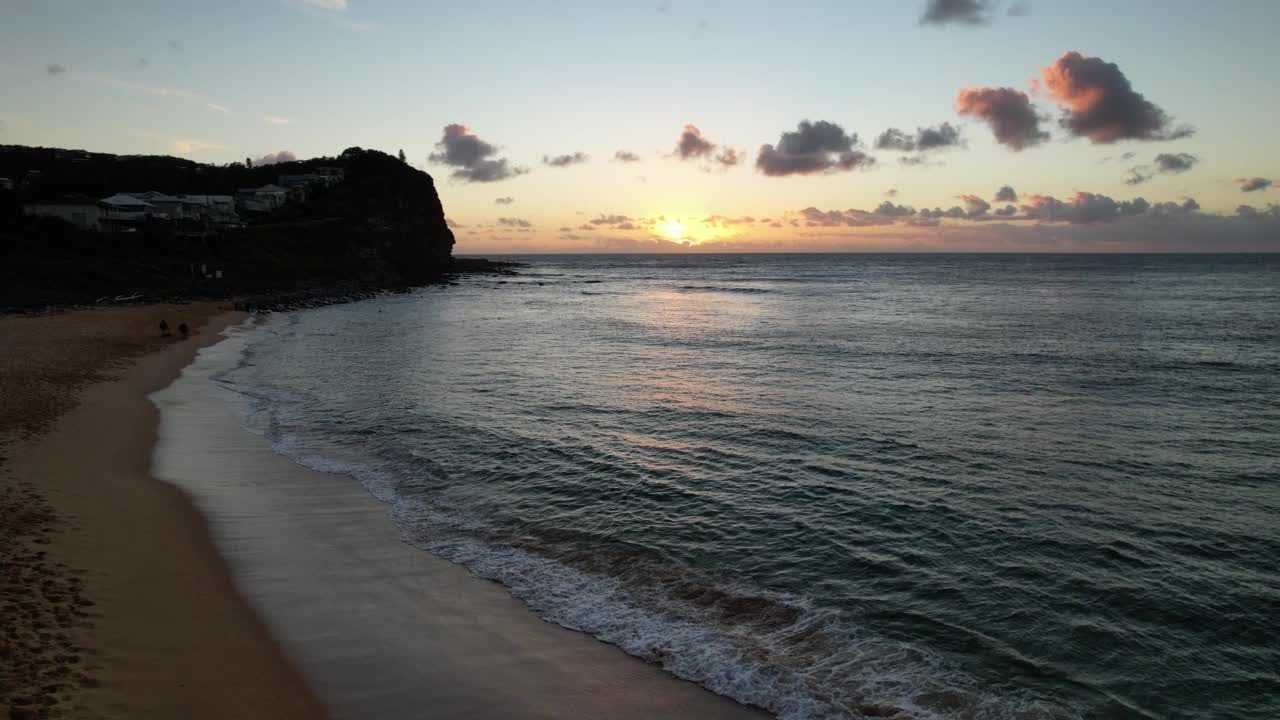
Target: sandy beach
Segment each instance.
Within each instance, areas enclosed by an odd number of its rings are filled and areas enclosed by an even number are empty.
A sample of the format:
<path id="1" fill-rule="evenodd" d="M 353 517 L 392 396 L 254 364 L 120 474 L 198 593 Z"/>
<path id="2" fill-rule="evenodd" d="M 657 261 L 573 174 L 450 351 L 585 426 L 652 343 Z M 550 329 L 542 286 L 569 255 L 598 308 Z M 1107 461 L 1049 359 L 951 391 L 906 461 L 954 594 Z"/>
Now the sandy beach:
<path id="1" fill-rule="evenodd" d="M 272 453 L 265 440 L 240 429 L 231 409 L 212 394 L 200 359 L 171 387 L 173 379 L 242 315 L 211 305 L 134 307 L 2 319 L 7 462 L 2 467 L 4 582 L 0 664 L 0 716 L 18 718 L 601 717 L 763 717 L 767 715 L 675 678 L 590 637 L 543 622 L 500 586 L 401 542 L 385 508 L 350 477 L 313 472 Z M 159 319 L 180 313 L 198 330 L 190 340 L 161 339 L 154 328 Z"/>
<path id="2" fill-rule="evenodd" d="M 236 593 L 226 565 L 210 543 L 204 522 L 181 491 L 150 476 L 157 413 L 146 395 L 169 384 L 202 346 L 217 341 L 220 329 L 243 316 L 220 303 L 177 306 L 136 306 L 0 319 L 0 427 L 6 439 L 4 467 L 0 469 L 0 561 L 3 565 L 3 608 L 0 612 L 0 716 L 16 718 L 72 717 L 79 718 L 314 718 L 326 714 L 252 612 Z M 156 327 L 162 317 L 172 326 L 185 318 L 195 331 L 192 339 L 161 338 Z"/>

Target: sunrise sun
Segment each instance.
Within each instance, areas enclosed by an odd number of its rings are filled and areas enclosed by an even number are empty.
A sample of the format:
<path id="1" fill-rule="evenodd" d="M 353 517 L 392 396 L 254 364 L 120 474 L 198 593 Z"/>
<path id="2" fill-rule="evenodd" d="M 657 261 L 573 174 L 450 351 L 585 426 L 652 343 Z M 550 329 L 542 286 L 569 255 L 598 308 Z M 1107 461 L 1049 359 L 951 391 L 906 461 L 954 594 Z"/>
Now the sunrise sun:
<path id="1" fill-rule="evenodd" d="M 670 217 L 665 223 L 660 226 L 661 232 L 669 238 L 673 240 L 678 240 L 682 239 L 685 231 L 685 226 L 676 219 Z"/>

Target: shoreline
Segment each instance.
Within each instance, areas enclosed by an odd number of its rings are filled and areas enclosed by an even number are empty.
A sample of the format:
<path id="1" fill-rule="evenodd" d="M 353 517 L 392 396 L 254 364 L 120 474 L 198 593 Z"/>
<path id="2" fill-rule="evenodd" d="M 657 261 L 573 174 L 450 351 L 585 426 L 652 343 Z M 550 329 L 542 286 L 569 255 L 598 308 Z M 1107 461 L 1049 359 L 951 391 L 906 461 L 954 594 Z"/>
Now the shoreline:
<path id="1" fill-rule="evenodd" d="M 147 395 L 169 385 L 202 347 L 217 342 L 221 329 L 243 317 L 219 303 L 191 306 L 140 306 L 8 320 L 2 330 L 16 338 L 32 332 L 32 356 L 15 360 L 14 366 L 36 377 L 34 395 L 60 389 L 53 397 L 29 397 L 27 406 L 6 407 L 10 418 L 22 411 L 39 415 L 26 427 L 4 427 L 10 437 L 2 479 L 7 496 L 48 511 L 6 538 L 18 554 L 8 572 L 5 610 L 20 608 L 11 617 L 14 644 L 6 660 L 6 697 L 0 697 L 0 707 L 11 717 L 142 718 L 324 718 L 327 713 L 234 586 L 230 570 L 213 546 L 204 520 L 184 492 L 152 476 L 151 467 L 159 416 Z M 151 318 L 160 311 L 205 317 L 189 340 L 158 343 Z M 75 353 L 104 346 L 101 357 L 75 365 Z M 112 333 L 132 333 L 123 344 Z M 42 328 L 13 323 L 44 323 Z"/>
<path id="2" fill-rule="evenodd" d="M 351 477 L 315 472 L 272 452 L 263 439 L 244 430 L 206 380 L 186 381 L 205 351 L 225 339 L 220 334 L 249 315 L 207 302 L 202 323 L 192 306 L 130 306 L 1 320 L 0 333 L 28 322 L 27 331 L 74 325 L 69 334 L 36 332 L 37 362 L 77 356 L 75 346 L 107 344 L 118 317 L 137 338 L 125 348 L 114 348 L 75 378 L 52 372 L 64 393 L 54 400 L 31 396 L 41 421 L 17 428 L 9 411 L 0 484 L 5 507 L 26 506 L 22 527 L 0 521 L 0 539 L 11 546 L 0 560 L 11 565 L 0 608 L 20 610 L 0 627 L 16 640 L 0 644 L 0 716 L 18 718 L 355 718 L 504 716 L 513 718 L 606 717 L 624 720 L 654 717 L 763 718 L 771 715 L 675 677 L 592 636 L 546 622 L 499 585 L 404 542 L 384 506 Z M 257 492 L 274 482 L 268 506 L 289 495 L 303 504 L 266 515 L 251 501 L 244 515 L 220 513 L 204 487 L 172 478 L 174 458 L 212 473 L 213 484 L 262 476 Z M 221 417 L 185 440 L 223 437 L 222 455 L 169 447 L 166 399 L 185 387 L 196 392 L 178 411 L 199 407 Z M 147 316 L 176 310 L 193 322 L 193 337 L 184 341 L 157 341 Z M 248 498 L 242 486 L 231 491 L 237 503 Z M 31 672 L 10 671 L 21 661 Z"/>
<path id="3" fill-rule="evenodd" d="M 230 328 L 228 341 L 203 351 L 176 382 L 151 397 L 162 413 L 154 474 L 190 491 L 232 573 L 241 594 L 259 614 L 336 720 L 376 717 L 385 719 L 498 717 L 527 718 L 599 717 L 626 720 L 661 717 L 757 720 L 772 716 L 670 674 L 603 641 L 542 619 L 502 585 L 474 576 L 465 568 L 406 543 L 390 514 L 392 507 L 378 500 L 354 477 L 309 469 L 272 450 L 266 438 L 243 429 L 236 406 L 244 401 L 208 378 L 238 362 L 247 327 Z"/>

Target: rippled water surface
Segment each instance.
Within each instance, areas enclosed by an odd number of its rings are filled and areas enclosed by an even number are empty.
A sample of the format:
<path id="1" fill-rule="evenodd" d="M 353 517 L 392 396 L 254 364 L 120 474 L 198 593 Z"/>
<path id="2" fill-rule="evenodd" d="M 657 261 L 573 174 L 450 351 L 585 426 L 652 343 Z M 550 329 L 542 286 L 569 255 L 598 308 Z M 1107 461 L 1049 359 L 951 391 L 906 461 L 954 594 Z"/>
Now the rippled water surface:
<path id="1" fill-rule="evenodd" d="M 1280 256 L 536 256 L 518 277 L 470 279 L 458 286 L 293 314 L 259 329 L 241 365 L 220 381 L 256 400 L 250 427 L 268 434 L 277 450 L 313 467 L 351 474 L 387 503 L 407 540 L 504 584 L 546 619 L 591 633 L 712 689 L 787 717 L 1128 718 L 1276 718 L 1280 710 Z"/>

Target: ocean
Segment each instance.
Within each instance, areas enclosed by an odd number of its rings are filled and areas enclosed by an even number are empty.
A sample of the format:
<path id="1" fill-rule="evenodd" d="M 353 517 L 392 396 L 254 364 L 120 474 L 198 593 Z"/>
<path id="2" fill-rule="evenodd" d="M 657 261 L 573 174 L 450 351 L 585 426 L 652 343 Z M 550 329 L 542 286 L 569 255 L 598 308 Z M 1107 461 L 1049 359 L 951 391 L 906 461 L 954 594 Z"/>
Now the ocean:
<path id="1" fill-rule="evenodd" d="M 1280 255 L 598 255 L 523 257 L 518 277 L 469 277 L 456 285 L 276 316 L 249 332 L 242 356 L 213 380 L 246 401 L 244 426 L 300 465 L 349 476 L 383 502 L 404 541 L 500 583 L 545 620 L 594 635 L 687 680 L 787 718 L 884 716 L 930 718 L 1276 718 L 1280 710 Z"/>

